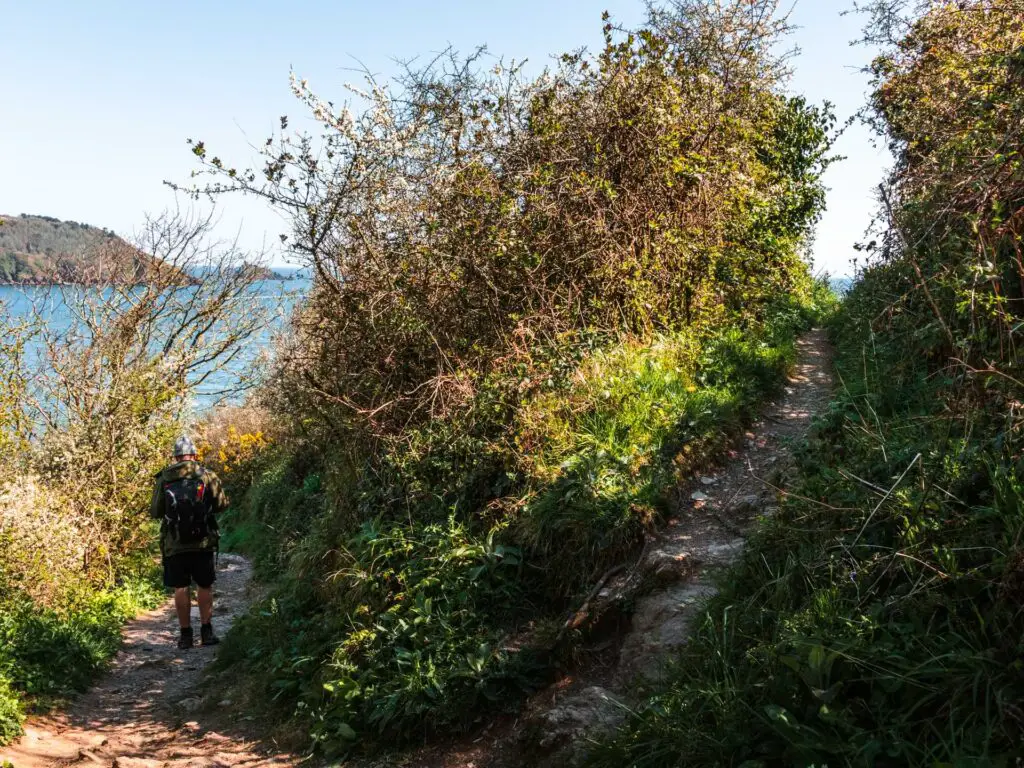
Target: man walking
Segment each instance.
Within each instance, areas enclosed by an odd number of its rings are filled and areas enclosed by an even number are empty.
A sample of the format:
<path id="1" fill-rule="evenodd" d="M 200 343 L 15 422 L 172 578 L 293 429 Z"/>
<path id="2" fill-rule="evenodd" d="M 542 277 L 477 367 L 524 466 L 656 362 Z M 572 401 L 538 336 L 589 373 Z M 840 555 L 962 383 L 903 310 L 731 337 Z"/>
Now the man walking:
<path id="1" fill-rule="evenodd" d="M 194 637 L 191 625 L 191 583 L 195 581 L 201 621 L 201 641 L 204 646 L 216 645 L 219 641 L 212 628 L 213 593 L 212 586 L 215 579 L 215 557 L 219 536 L 216 518 L 229 504 L 217 475 L 197 462 L 197 451 L 192 440 L 185 435 L 176 440 L 173 453 L 174 463 L 157 474 L 150 510 L 152 518 L 161 520 L 161 548 L 165 586 L 175 589 L 175 605 L 181 632 L 177 647 L 184 650 L 193 647 Z"/>

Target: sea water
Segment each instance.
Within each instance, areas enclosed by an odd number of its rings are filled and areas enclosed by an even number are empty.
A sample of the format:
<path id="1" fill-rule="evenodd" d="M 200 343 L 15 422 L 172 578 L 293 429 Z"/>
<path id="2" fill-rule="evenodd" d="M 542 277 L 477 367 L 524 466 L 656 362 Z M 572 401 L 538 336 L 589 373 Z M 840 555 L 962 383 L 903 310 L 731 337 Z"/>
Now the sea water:
<path id="1" fill-rule="evenodd" d="M 239 354 L 221 369 L 209 374 L 209 369 L 196 371 L 195 378 L 204 380 L 196 386 L 193 401 L 188 405 L 193 411 L 202 412 L 221 402 L 241 401 L 245 391 L 238 387 L 239 382 L 261 357 L 270 353 L 274 337 L 284 326 L 288 315 L 297 302 L 308 292 L 311 281 L 300 274 L 292 279 L 261 281 L 253 284 L 248 290 L 252 302 L 262 304 L 269 312 L 271 320 L 268 326 L 246 341 Z M 21 319 L 28 321 L 36 314 L 53 334 L 62 334 L 70 330 L 75 323 L 71 308 L 65 299 L 68 291 L 98 291 L 103 289 L 55 286 L 0 286 L 0 305 L 4 306 L 7 315 L 15 324 Z M 45 351 L 42 339 L 30 343 L 24 354 L 30 369 L 42 363 Z"/>

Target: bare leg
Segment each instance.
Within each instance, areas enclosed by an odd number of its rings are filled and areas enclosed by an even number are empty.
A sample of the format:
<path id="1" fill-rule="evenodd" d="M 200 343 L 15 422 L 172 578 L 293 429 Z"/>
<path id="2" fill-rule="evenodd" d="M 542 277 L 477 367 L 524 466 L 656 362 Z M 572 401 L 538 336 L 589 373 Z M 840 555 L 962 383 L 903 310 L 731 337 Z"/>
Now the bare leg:
<path id="1" fill-rule="evenodd" d="M 207 588 L 197 587 L 197 600 L 199 607 L 201 620 L 203 624 L 209 624 L 212 618 L 213 602 L 213 595 L 212 588 Z"/>
<path id="2" fill-rule="evenodd" d="M 180 627 L 184 629 L 190 628 L 191 599 L 190 588 L 176 588 L 174 596 L 175 605 Z"/>

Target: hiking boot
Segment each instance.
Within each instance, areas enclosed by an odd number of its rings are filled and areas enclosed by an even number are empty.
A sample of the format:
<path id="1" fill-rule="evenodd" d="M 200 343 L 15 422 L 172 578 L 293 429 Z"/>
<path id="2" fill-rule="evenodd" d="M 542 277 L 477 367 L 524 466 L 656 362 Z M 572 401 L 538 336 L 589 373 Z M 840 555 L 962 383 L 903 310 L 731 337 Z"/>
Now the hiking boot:
<path id="1" fill-rule="evenodd" d="M 194 634 L 192 628 L 182 628 L 178 642 L 178 649 L 184 650 L 192 648 L 194 644 Z"/>
<path id="2" fill-rule="evenodd" d="M 218 644 L 220 640 L 215 634 L 211 623 L 201 624 L 201 641 L 203 646 L 210 646 Z"/>

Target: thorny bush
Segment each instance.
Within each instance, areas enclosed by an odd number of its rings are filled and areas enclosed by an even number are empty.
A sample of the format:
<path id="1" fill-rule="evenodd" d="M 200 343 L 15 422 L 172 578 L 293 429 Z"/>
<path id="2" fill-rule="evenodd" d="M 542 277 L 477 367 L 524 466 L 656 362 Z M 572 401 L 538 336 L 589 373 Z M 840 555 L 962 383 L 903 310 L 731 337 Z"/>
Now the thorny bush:
<path id="1" fill-rule="evenodd" d="M 537 350 L 566 347 L 586 335 L 640 335 L 762 316 L 769 300 L 796 289 L 806 272 L 797 250 L 816 219 L 824 195 L 819 180 L 827 161 L 831 112 L 782 93 L 785 67 L 771 52 L 787 25 L 775 15 L 775 0 L 708 5 L 695 0 L 679 0 L 652 12 L 646 28 L 620 34 L 606 21 L 604 49 L 597 55 L 565 55 L 557 69 L 529 79 L 519 65 L 489 64 L 483 51 L 462 59 L 450 51 L 386 84 L 368 77 L 365 91 L 351 85 L 357 113 L 314 95 L 306 81 L 293 76 L 293 91 L 324 129 L 319 137 L 289 134 L 283 117 L 281 135 L 266 140 L 263 168 L 231 168 L 199 140 L 192 147 L 212 181 L 191 188 L 194 193 L 242 192 L 262 197 L 291 219 L 290 248 L 314 271 L 314 292 L 295 320 L 295 337 L 278 358 L 277 407 L 304 420 L 314 416 L 335 437 L 353 430 L 382 436 L 465 407 L 486 375 L 532 363 Z"/>
<path id="2" fill-rule="evenodd" d="M 193 192 L 257 194 L 291 219 L 290 247 L 315 275 L 312 294 L 296 315 L 260 402 L 287 427 L 281 439 L 249 464 L 253 484 L 233 513 L 227 538 L 255 556 L 258 574 L 275 576 L 271 595 L 228 639 L 220 660 L 237 682 L 237 665 L 251 672 L 252 699 L 267 702 L 282 722 L 280 737 L 310 732 L 324 750 L 339 753 L 471 726 L 489 713 L 509 709 L 572 657 L 583 630 L 559 643 L 564 615 L 607 567 L 635 557 L 645 533 L 668 508 L 675 479 L 721 449 L 780 382 L 792 358 L 794 337 L 830 303 L 800 255 L 822 204 L 821 174 L 829 159 L 831 112 L 784 94 L 785 64 L 773 54 L 786 27 L 772 0 L 715 3 L 680 0 L 652 10 L 644 28 L 618 31 L 606 19 L 604 48 L 595 55 L 573 54 L 536 79 L 478 52 L 464 59 L 448 52 L 386 84 L 372 80 L 343 107 L 315 96 L 305 81 L 293 77 L 293 90 L 323 128 L 319 136 L 287 134 L 287 119 L 263 149 L 263 167 L 235 169 L 199 140 L 191 145 L 206 175 Z"/>

